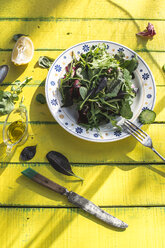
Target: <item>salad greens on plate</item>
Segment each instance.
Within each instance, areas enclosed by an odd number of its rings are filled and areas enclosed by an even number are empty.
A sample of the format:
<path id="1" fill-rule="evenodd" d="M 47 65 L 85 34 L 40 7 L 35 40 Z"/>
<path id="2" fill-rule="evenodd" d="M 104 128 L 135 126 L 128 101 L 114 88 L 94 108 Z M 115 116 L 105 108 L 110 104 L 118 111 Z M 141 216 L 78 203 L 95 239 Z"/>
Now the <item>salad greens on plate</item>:
<path id="1" fill-rule="evenodd" d="M 61 79 L 60 90 L 62 97 L 63 107 L 67 107 L 75 105 L 79 115 L 77 122 L 88 129 L 92 129 L 95 128 L 99 130 L 99 126 L 110 122 L 113 126 L 117 126 L 117 117 L 121 116 L 127 119 L 131 119 L 133 115 L 131 108 L 131 105 L 136 95 L 138 89 L 133 84 L 132 80 L 134 76 L 133 72 L 137 69 L 138 63 L 136 56 L 128 60 L 125 58 L 125 54 L 121 51 L 115 54 L 108 53 L 105 43 L 97 45 L 93 45 L 87 53 L 80 54 L 78 60 L 73 53 L 73 58 L 70 64 L 65 68 L 66 72 L 63 78 Z"/>

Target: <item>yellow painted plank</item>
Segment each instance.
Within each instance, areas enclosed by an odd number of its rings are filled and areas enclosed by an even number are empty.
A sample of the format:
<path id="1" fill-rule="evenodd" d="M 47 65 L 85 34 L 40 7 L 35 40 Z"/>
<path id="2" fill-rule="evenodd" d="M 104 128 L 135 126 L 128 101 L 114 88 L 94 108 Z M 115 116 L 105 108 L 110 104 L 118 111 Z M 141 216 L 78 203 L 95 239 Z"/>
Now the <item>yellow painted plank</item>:
<path id="1" fill-rule="evenodd" d="M 29 167 L 44 175 L 59 184 L 65 187 L 70 191 L 73 191 L 83 196 L 92 201 L 96 204 L 102 206 L 160 206 L 165 205 L 165 198 L 164 194 L 165 188 L 165 172 L 164 165 L 138 165 L 134 164 L 124 165 L 98 165 L 74 165 L 72 168 L 75 173 L 76 174 L 84 178 L 84 182 L 78 181 L 77 178 L 65 176 L 56 171 L 48 164 L 37 164 L 11 164 L 1 165 L 0 172 L 1 176 L 0 185 L 0 205 L 31 206 L 72 206 L 67 200 L 65 196 L 62 196 L 32 181 L 21 174 L 21 172 Z"/>
<path id="2" fill-rule="evenodd" d="M 33 21 L 29 22 L 25 21 L 5 21 L 1 22 L 1 30 L 0 49 L 6 49 L 13 48 L 12 36 L 17 33 L 24 33 L 30 35 L 34 43 L 34 47 L 37 49 L 46 48 L 52 49 L 56 48 L 61 49 L 65 49 L 65 48 L 87 40 L 99 39 L 104 40 L 109 40 L 120 43 L 129 47 L 134 50 L 135 49 L 165 50 L 165 46 L 164 42 L 165 36 L 164 32 L 165 26 L 165 22 L 159 21 L 152 21 L 153 25 L 154 25 L 157 32 L 153 39 L 146 40 L 142 38 L 135 35 L 138 31 L 143 30 L 146 26 L 146 21 L 138 20 L 137 19 L 136 24 L 134 21 L 120 20 L 111 21 L 107 20 L 72 20 L 68 19 L 66 20 L 62 20 L 55 22 L 51 22 Z M 70 35 L 66 34 L 70 33 Z"/>
<path id="3" fill-rule="evenodd" d="M 20 153 L 25 146 L 32 145 L 37 145 L 37 153 L 31 162 L 45 162 L 47 161 L 45 157 L 47 153 L 51 150 L 55 150 L 60 152 L 66 155 L 71 162 L 78 163 L 98 163 L 102 162 L 109 163 L 143 163 L 147 162 L 152 163 L 158 162 L 156 163 L 163 162 L 152 150 L 141 145 L 135 138 L 131 137 L 115 142 L 102 143 L 98 143 L 81 140 L 65 131 L 63 128 L 56 124 L 52 124 L 48 125 L 44 124 L 39 125 L 35 124 L 31 124 L 29 127 L 29 137 L 27 141 L 24 145 L 18 147 L 13 157 L 9 158 L 11 162 L 18 162 Z M 143 128 L 152 138 L 155 149 L 157 149 L 159 153 L 165 156 L 164 148 L 165 132 L 165 124 L 151 124 L 153 125 L 148 125 Z M 4 153 L 3 149 L 2 136 L 2 125 L 0 125 L 0 130 L 1 154 Z"/>
<path id="4" fill-rule="evenodd" d="M 42 0 L 42 2 L 38 0 L 33 1 L 33 0 L 28 1 L 24 0 L 21 1 L 17 0 L 8 2 L 0 0 L 1 10 L 1 17 L 54 17 L 59 18 L 63 17 L 86 18 L 114 18 L 118 17 L 123 18 L 144 18 L 148 19 L 157 18 L 164 18 L 163 0 L 152 1 L 146 0 L 147 1 L 139 0 L 135 2 L 137 3 L 132 3 L 132 0 L 127 0 L 126 2 L 121 0 L 112 1 L 110 0 L 107 1 L 105 0 L 90 1 L 86 0 L 80 1 L 72 0 L 62 0 L 64 1 L 56 0 Z"/>
<path id="5" fill-rule="evenodd" d="M 34 209 L 18 208 L 0 208 L 1 234 L 1 246 L 4 248 L 16 248 L 20 247 L 27 248 L 34 248 L 38 247 L 43 248 L 52 248 L 56 247 L 65 248 L 84 248 L 88 247 L 93 248 L 103 248 L 114 247 L 118 248 L 122 247 L 126 248 L 156 248 L 154 247 L 164 248 L 165 244 L 164 238 L 165 228 L 164 221 L 165 223 L 165 208 L 109 208 L 103 209 L 110 213 L 127 222 L 130 226 L 124 231 L 120 231 L 103 224 L 99 221 L 78 209 L 42 209 L 38 208 Z"/>
<path id="6" fill-rule="evenodd" d="M 0 64 L 7 64 L 10 66 L 10 70 L 7 76 L 4 81 L 4 83 L 7 82 L 12 82 L 17 79 L 23 80 L 26 76 L 33 76 L 33 79 L 34 83 L 38 83 L 38 84 L 44 80 L 46 78 L 48 71 L 47 69 L 42 69 L 38 67 L 37 66 L 37 62 L 40 56 L 49 56 L 55 59 L 63 52 L 61 51 L 36 51 L 32 60 L 27 66 L 15 66 L 11 61 L 11 51 L 8 52 L 0 51 Z M 144 60 L 147 63 L 151 70 L 155 79 L 156 85 L 165 85 L 165 74 L 162 69 L 162 67 L 164 64 L 164 53 L 162 52 L 137 52 Z M 68 46 L 64 47 L 68 49 Z"/>

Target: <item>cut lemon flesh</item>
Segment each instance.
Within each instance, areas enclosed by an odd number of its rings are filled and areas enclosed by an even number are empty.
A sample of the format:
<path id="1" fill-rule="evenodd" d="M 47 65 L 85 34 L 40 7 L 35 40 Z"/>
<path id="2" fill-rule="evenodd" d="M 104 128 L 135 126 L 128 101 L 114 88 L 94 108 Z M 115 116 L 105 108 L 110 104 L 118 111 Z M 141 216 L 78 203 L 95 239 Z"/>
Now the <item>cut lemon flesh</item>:
<path id="1" fill-rule="evenodd" d="M 22 36 L 17 41 L 13 49 L 12 54 L 11 60 L 14 64 L 19 65 L 21 65 L 29 63 L 33 57 L 34 52 L 34 48 L 32 40 L 28 37 Z"/>

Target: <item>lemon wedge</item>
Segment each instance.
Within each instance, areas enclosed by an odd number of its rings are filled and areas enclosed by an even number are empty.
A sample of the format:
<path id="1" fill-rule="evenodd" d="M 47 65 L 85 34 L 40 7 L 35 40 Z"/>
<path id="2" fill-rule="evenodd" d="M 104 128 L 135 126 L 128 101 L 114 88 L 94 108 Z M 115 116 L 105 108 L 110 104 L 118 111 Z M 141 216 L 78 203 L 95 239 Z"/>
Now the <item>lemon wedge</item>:
<path id="1" fill-rule="evenodd" d="M 11 61 L 16 65 L 23 65 L 29 63 L 33 57 L 34 52 L 34 48 L 32 40 L 29 37 L 21 36 L 17 41 L 13 49 L 12 54 Z"/>

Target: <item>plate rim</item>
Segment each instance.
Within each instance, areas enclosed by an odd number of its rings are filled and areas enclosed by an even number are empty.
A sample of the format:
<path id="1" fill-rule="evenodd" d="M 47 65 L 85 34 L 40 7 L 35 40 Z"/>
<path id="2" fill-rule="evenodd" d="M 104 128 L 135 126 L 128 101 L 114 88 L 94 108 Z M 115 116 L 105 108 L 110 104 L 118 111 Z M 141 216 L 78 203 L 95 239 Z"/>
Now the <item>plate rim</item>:
<path id="1" fill-rule="evenodd" d="M 119 43 L 107 40 L 86 40 L 88 41 L 81 42 L 74 45 L 64 50 L 54 61 L 50 68 L 46 77 L 45 86 L 45 93 L 47 105 L 53 117 L 61 127 L 71 134 L 78 138 L 91 142 L 100 143 L 116 142 L 120 140 L 124 139 L 132 135 L 125 133 L 124 137 L 123 135 L 122 137 L 118 136 L 118 138 L 114 140 L 103 139 L 99 139 L 89 138 L 82 136 L 75 132 L 67 128 L 67 126 L 61 124 L 55 116 L 50 105 L 48 95 L 48 88 L 47 90 L 48 84 L 48 80 L 52 70 L 57 61 L 58 60 L 66 53 L 71 50 L 78 46 L 80 46 L 87 43 L 95 43 L 93 42 L 102 43 L 108 43 L 116 45 L 124 48 L 132 53 L 138 57 L 138 58 L 144 65 L 150 73 L 153 83 L 153 87 L 154 97 L 152 103 L 152 105 L 150 109 L 153 110 L 155 105 L 156 99 L 156 86 L 154 77 L 152 73 L 152 72 L 147 64 L 140 55 L 131 49 L 124 45 Z M 139 127 L 143 126 L 144 125 L 140 124 Z M 82 126 L 80 125 L 79 125 L 80 127 Z"/>

